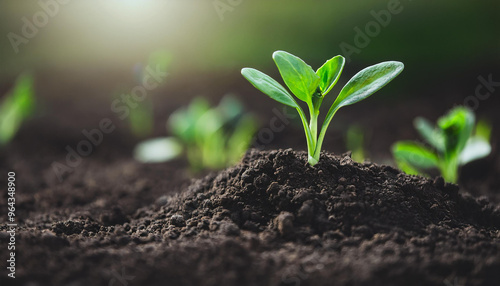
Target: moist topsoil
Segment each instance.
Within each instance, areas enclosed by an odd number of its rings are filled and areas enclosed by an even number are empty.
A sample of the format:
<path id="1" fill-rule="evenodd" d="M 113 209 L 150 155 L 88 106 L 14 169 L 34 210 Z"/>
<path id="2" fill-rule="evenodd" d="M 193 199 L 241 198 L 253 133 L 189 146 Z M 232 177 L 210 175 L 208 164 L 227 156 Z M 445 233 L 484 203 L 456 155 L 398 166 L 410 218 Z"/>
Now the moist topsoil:
<path id="1" fill-rule="evenodd" d="M 235 166 L 194 181 L 177 194 L 159 197 L 149 205 L 130 212 L 120 201 L 124 197 L 133 205 L 130 196 L 120 195 L 131 181 L 118 176 L 113 180 L 117 187 L 108 188 L 106 209 L 89 203 L 77 208 L 74 202 L 64 202 L 62 190 L 46 194 L 45 202 L 51 198 L 58 202 L 58 208 L 50 209 L 50 201 L 43 212 L 26 210 L 31 204 L 20 205 L 28 218 L 21 223 L 16 235 L 16 279 L 0 276 L 0 285 L 398 285 L 500 285 L 500 210 L 485 199 L 477 199 L 459 193 L 456 185 L 446 183 L 439 177 L 434 180 L 405 174 L 389 166 L 353 162 L 348 153 L 341 156 L 323 153 L 320 162 L 314 167 L 308 166 L 306 153 L 289 150 L 251 151 Z M 2 245 L 6 246 L 9 238 L 6 225 L 2 224 L 0 234 Z M 153 182 L 142 182 L 152 189 L 163 189 L 161 179 Z M 90 192 L 81 194 L 80 200 L 96 199 L 97 193 Z M 3 260 L 8 254 L 6 247 L 1 247 L 0 256 Z M 175 170 L 163 169 L 170 174 Z"/>

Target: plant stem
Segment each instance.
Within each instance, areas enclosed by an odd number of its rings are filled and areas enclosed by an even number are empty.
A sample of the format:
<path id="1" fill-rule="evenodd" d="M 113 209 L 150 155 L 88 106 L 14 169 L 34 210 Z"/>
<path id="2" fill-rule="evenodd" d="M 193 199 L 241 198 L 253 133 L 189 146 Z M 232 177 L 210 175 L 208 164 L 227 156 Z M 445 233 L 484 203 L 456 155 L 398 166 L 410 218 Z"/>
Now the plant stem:
<path id="1" fill-rule="evenodd" d="M 320 131 L 319 136 L 317 139 L 314 150 L 312 154 L 313 160 L 314 161 L 318 162 L 319 160 L 322 145 L 326 132 L 326 131 L 333 117 L 339 108 L 339 106 L 334 103 L 330 108 L 326 116 Z M 316 163 L 312 164 L 310 165 L 314 165 Z"/>
<path id="2" fill-rule="evenodd" d="M 458 158 L 451 158 L 450 160 L 446 160 L 442 165 L 441 163 L 440 170 L 442 175 L 446 182 L 457 183 L 458 177 Z"/>
<path id="3" fill-rule="evenodd" d="M 311 148 L 308 148 L 308 161 L 312 166 L 314 165 L 318 162 L 317 158 L 314 157 L 314 152 L 316 148 L 317 144 L 317 139 L 318 129 L 317 131 L 318 125 L 318 113 L 311 109 L 310 122 L 309 126 L 311 133 L 312 144 Z"/>
<path id="4" fill-rule="evenodd" d="M 319 112 L 312 110 L 310 110 L 310 122 L 309 127 L 311 131 L 311 135 L 313 140 L 314 145 L 316 145 L 317 141 L 318 125 L 318 118 Z"/>
<path id="5" fill-rule="evenodd" d="M 303 111 L 300 107 L 297 107 L 296 109 L 299 114 L 299 116 L 301 119 L 305 133 L 306 137 L 308 153 L 309 156 L 308 156 L 310 159 L 314 151 L 315 146 L 315 142 L 313 142 L 311 131 L 307 123 L 306 116 Z M 310 161 L 311 165 L 313 165 L 316 163 L 312 164 Z"/>
<path id="6" fill-rule="evenodd" d="M 318 123 L 319 109 L 323 100 L 320 89 L 314 94 L 313 94 L 311 102 L 308 106 L 309 106 L 310 120 L 309 126 L 311 134 L 312 140 L 312 146 L 308 150 L 309 154 L 308 158 L 308 162 L 313 166 L 318 163 L 319 159 L 319 153 L 316 157 L 315 153 L 318 143 Z"/>

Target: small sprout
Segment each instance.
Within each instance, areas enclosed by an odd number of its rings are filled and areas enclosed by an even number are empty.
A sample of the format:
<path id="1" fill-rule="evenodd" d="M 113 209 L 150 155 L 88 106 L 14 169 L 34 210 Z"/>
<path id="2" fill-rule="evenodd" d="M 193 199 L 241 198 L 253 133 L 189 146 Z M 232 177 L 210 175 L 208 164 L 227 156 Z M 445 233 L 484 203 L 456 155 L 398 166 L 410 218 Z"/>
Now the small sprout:
<path id="1" fill-rule="evenodd" d="M 345 59 L 339 55 L 334 57 L 329 60 L 315 72 L 312 68 L 299 58 L 289 53 L 282 51 L 273 52 L 273 58 L 285 83 L 293 94 L 302 101 L 306 102 L 309 109 L 310 120 L 308 125 L 306 115 L 296 101 L 282 85 L 267 75 L 253 68 L 243 68 L 241 73 L 252 85 L 276 101 L 296 109 L 302 121 L 306 137 L 308 153 L 308 161 L 312 166 L 318 163 L 322 144 L 328 127 L 337 110 L 344 106 L 351 105 L 364 99 L 380 89 L 401 73 L 404 67 L 403 63 L 394 61 L 383 62 L 366 68 L 357 73 L 343 88 L 330 108 L 320 130 L 318 130 L 318 119 L 321 104 L 324 98 L 331 90 L 337 82 L 344 67 Z"/>
<path id="2" fill-rule="evenodd" d="M 367 154 L 365 150 L 365 134 L 362 128 L 358 125 L 351 125 L 348 129 L 346 135 L 346 145 L 347 149 L 351 151 L 351 156 L 353 160 L 360 163 L 365 161 Z"/>
<path id="3" fill-rule="evenodd" d="M 456 183 L 458 179 L 458 167 L 472 161 L 488 156 L 491 152 L 490 139 L 491 127 L 486 123 L 481 121 L 475 126 L 475 117 L 473 112 L 464 107 L 455 107 L 448 114 L 438 119 L 437 126 L 433 126 L 430 122 L 423 118 L 419 117 L 414 120 L 414 126 L 431 148 L 417 142 L 405 141 L 397 142 L 392 148 L 393 155 L 400 169 L 409 174 L 418 175 L 416 174 L 426 175 L 423 170 L 434 168 L 438 168 L 444 179 L 449 182 Z"/>
<path id="4" fill-rule="evenodd" d="M 238 161 L 249 147 L 257 127 L 256 121 L 252 114 L 243 114 L 243 106 L 234 98 L 230 96 L 225 96 L 216 108 L 211 108 L 208 102 L 202 98 L 194 98 L 187 108 L 182 108 L 174 112 L 167 121 L 167 127 L 173 133 L 174 137 L 169 137 L 144 141 L 136 147 L 136 159 L 143 162 L 153 162 L 168 161 L 160 159 L 158 154 L 163 154 L 169 161 L 181 154 L 183 148 L 194 172 L 205 169 L 222 169 Z M 170 148 L 170 152 L 159 150 L 161 146 Z M 167 142 L 167 144 L 160 143 Z"/>
<path id="5" fill-rule="evenodd" d="M 30 74 L 23 74 L 18 77 L 12 90 L 4 99 L 0 106 L 0 147 L 4 146 L 12 140 L 20 127 L 23 121 L 31 115 L 34 109 L 35 103 L 33 86 L 34 80 Z"/>

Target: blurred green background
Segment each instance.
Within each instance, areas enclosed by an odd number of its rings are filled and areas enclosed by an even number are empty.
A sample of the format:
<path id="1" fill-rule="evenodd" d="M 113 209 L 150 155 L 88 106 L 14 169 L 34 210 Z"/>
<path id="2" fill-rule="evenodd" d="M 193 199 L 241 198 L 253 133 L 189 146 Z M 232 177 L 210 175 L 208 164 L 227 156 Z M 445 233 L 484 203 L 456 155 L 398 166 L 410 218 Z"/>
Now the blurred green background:
<path id="1" fill-rule="evenodd" d="M 392 15 L 387 25 L 378 31 L 374 28 L 368 44 L 350 56 L 352 64 L 361 67 L 388 59 L 403 61 L 406 66 L 404 84 L 418 86 L 436 83 L 448 75 L 467 70 L 477 76 L 477 70 L 486 67 L 496 67 L 500 61 L 499 50 L 500 2 L 494 0 L 476 1 L 419 1 L 415 0 L 389 1 L 302 1 L 192 0 L 188 1 L 174 0 L 157 1 L 153 0 L 59 0 L 22 1 L 9 0 L 0 2 L 0 31 L 3 36 L 0 42 L 1 76 L 9 78 L 27 69 L 76 71 L 99 69 L 129 69 L 154 50 L 165 49 L 172 53 L 173 59 L 170 73 L 182 74 L 204 72 L 237 72 L 242 66 L 250 66 L 266 70 L 274 68 L 271 56 L 273 51 L 280 49 L 296 54 L 316 68 L 328 58 L 343 53 L 340 45 L 344 43 L 355 47 L 356 27 L 363 31 L 374 18 L 373 14 L 388 9 L 388 5 L 396 5 L 401 12 Z M 38 12 L 43 11 L 42 6 L 52 7 L 53 14 L 32 38 L 18 46 L 19 52 L 15 53 L 9 33 L 22 36 L 23 17 L 32 22 L 44 23 L 42 15 L 35 19 Z"/>

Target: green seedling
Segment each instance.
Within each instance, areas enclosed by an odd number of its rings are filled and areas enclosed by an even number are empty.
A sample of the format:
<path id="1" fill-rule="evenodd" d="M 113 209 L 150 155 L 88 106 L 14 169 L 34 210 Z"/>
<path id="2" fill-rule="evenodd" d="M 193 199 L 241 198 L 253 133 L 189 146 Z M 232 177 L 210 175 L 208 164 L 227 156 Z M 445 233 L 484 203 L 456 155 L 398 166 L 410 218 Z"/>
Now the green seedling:
<path id="1" fill-rule="evenodd" d="M 475 117 L 473 112 L 464 107 L 455 107 L 447 114 L 439 119 L 436 126 L 432 124 L 424 118 L 419 117 L 414 120 L 414 126 L 431 148 L 417 142 L 407 141 L 398 142 L 393 146 L 392 151 L 396 162 L 401 170 L 409 174 L 418 175 L 416 174 L 425 175 L 424 170 L 434 168 L 438 168 L 444 179 L 449 182 L 456 183 L 458 178 L 458 170 L 460 166 L 472 161 L 488 156 L 491 152 L 490 139 L 491 128 L 486 122 L 479 122 L 475 127 Z"/>
<path id="2" fill-rule="evenodd" d="M 145 162 L 158 161 L 158 144 L 169 145 L 172 151 L 168 154 L 171 160 L 181 153 L 176 150 L 184 150 L 191 167 L 195 171 L 206 169 L 222 169 L 238 161 L 251 144 L 253 135 L 256 131 L 257 125 L 253 115 L 244 113 L 242 105 L 234 97 L 226 96 L 221 101 L 217 107 L 212 108 L 204 98 L 194 98 L 189 106 L 175 111 L 167 121 L 167 127 L 175 137 L 162 138 L 163 143 L 159 143 L 158 139 L 154 142 L 150 140 L 140 144 L 136 150 L 136 159 Z M 148 143 L 155 143 L 154 148 L 149 148 Z M 166 155 L 169 152 L 161 152 Z"/>
<path id="3" fill-rule="evenodd" d="M 350 125 L 346 133 L 346 145 L 347 149 L 351 151 L 351 157 L 354 161 L 359 162 L 363 162 L 366 158 L 366 153 L 364 145 L 365 143 L 365 134 L 362 128 L 358 125 Z"/>
<path id="4" fill-rule="evenodd" d="M 18 77 L 12 90 L 5 97 L 0 106 L 0 147 L 4 146 L 12 140 L 20 127 L 23 121 L 31 115 L 34 109 L 35 103 L 33 86 L 34 80 L 32 76 L 28 74 L 23 74 Z"/>
<path id="5" fill-rule="evenodd" d="M 313 167 L 319 161 L 322 144 L 328 127 L 335 113 L 342 107 L 356 103 L 368 97 L 380 89 L 401 73 L 404 67 L 403 63 L 394 61 L 383 62 L 366 68 L 357 73 L 342 89 L 326 115 L 321 130 L 318 130 L 318 119 L 322 102 L 324 98 L 336 84 L 344 67 L 345 59 L 339 55 L 332 58 L 326 62 L 316 72 L 301 59 L 289 53 L 282 51 L 273 52 L 273 58 L 285 83 L 293 94 L 300 100 L 306 102 L 309 109 L 309 124 L 304 112 L 297 102 L 283 86 L 267 75 L 253 68 L 243 68 L 241 73 L 252 85 L 276 101 L 296 109 L 301 119 L 306 136 L 308 155 L 308 161 Z"/>

